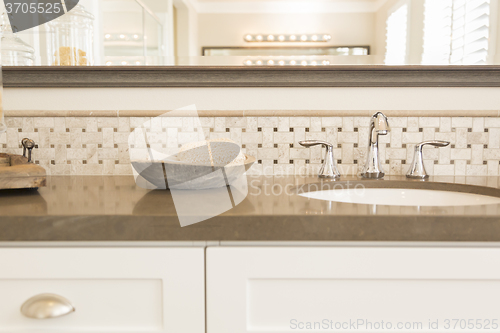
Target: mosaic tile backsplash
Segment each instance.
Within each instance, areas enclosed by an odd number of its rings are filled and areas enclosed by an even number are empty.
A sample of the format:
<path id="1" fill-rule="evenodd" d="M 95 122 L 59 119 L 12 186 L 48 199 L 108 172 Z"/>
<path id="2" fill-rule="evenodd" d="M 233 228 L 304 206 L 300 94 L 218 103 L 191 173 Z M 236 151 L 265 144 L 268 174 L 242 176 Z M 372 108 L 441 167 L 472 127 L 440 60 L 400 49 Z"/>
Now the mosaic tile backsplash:
<path id="1" fill-rule="evenodd" d="M 246 154 L 256 157 L 258 161 L 249 172 L 253 174 L 316 174 L 321 166 L 325 151 L 320 147 L 302 148 L 297 141 L 309 139 L 328 141 L 336 147 L 334 154 L 342 174 L 355 176 L 364 164 L 368 141 L 369 117 L 200 117 L 200 122 L 206 136 L 210 138 L 229 138 L 239 143 Z M 0 143 L 3 152 L 21 154 L 20 141 L 27 136 L 37 142 L 37 149 L 33 150 L 34 161 L 44 167 L 49 175 L 132 175 L 129 153 L 128 137 L 133 130 L 151 119 L 147 117 L 6 117 L 8 132 L 0 135 Z M 391 132 L 385 136 L 380 136 L 380 151 L 386 175 L 405 175 L 413 156 L 414 144 L 426 140 L 443 140 L 452 142 L 450 146 L 443 148 L 424 148 L 424 163 L 429 175 L 499 175 L 500 161 L 500 118 L 494 117 L 389 117 Z M 195 130 L 189 118 L 162 117 L 157 125 L 165 128 L 158 132 L 168 137 L 168 143 L 177 146 L 189 140 Z"/>

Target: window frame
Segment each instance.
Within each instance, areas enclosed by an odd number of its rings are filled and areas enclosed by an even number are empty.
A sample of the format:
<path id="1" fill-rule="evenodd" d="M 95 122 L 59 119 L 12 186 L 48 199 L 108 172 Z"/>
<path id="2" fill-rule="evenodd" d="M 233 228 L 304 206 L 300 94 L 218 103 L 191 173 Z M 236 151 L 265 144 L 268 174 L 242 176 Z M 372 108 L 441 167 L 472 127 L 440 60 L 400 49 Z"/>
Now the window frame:
<path id="1" fill-rule="evenodd" d="M 397 2 L 387 10 L 387 13 L 385 23 L 385 32 L 386 32 L 385 36 L 387 36 L 388 30 L 388 20 L 391 15 L 399 9 L 405 5 L 407 6 L 407 10 L 406 33 L 406 46 L 404 63 L 408 63 L 410 55 L 410 48 L 411 26 L 411 4 L 410 0 L 400 0 Z M 385 42 L 385 46 L 384 63 L 387 55 L 387 37 Z M 385 64 L 390 66 L 392 64 Z"/>

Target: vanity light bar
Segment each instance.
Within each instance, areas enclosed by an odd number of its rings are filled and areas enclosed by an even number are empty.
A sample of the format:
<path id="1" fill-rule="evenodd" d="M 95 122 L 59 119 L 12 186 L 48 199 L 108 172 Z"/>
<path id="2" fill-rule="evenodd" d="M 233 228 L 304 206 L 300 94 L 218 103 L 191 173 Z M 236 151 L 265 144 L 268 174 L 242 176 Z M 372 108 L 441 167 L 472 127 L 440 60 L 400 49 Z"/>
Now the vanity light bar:
<path id="1" fill-rule="evenodd" d="M 328 34 L 248 34 L 243 37 L 246 42 L 325 42 L 329 41 L 332 37 Z"/>
<path id="2" fill-rule="evenodd" d="M 143 35 L 141 34 L 137 34 L 131 33 L 133 34 L 127 33 L 117 33 L 109 34 L 111 33 L 107 33 L 105 34 L 104 35 L 104 41 L 114 41 L 112 42 L 119 41 L 142 41 L 143 39 Z"/>
<path id="3" fill-rule="evenodd" d="M 244 65 L 249 66 L 325 66 L 330 65 L 330 61 L 326 60 L 312 60 L 280 59 L 263 59 L 251 60 L 249 59 L 244 61 Z"/>

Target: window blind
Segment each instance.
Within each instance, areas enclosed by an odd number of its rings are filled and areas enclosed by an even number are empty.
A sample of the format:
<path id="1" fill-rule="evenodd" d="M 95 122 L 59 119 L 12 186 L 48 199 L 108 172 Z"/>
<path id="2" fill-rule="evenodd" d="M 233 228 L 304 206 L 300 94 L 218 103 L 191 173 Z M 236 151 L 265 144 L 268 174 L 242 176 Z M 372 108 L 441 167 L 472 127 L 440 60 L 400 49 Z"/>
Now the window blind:
<path id="1" fill-rule="evenodd" d="M 422 64 L 486 64 L 488 53 L 489 24 L 490 20 L 490 0 L 425 0 L 425 7 L 424 32 L 424 39 Z"/>

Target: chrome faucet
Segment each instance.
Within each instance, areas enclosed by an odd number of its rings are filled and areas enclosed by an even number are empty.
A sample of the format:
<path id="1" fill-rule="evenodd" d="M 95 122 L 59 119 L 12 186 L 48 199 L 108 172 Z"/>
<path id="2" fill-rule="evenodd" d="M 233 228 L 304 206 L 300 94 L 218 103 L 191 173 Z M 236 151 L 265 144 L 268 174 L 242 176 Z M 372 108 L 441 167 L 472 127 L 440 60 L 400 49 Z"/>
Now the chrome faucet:
<path id="1" fill-rule="evenodd" d="M 317 145 L 321 145 L 326 148 L 326 152 L 323 164 L 319 172 L 318 177 L 323 178 L 336 178 L 340 177 L 340 173 L 337 167 L 336 161 L 333 154 L 333 145 L 325 141 L 317 140 L 308 140 L 304 141 L 299 141 L 299 144 L 305 147 L 309 147 Z"/>
<path id="2" fill-rule="evenodd" d="M 376 179 L 383 178 L 385 174 L 383 170 L 382 166 L 380 162 L 378 146 L 379 141 L 378 138 L 379 135 L 386 135 L 390 130 L 390 128 L 387 117 L 381 112 L 377 112 L 371 117 L 369 133 L 369 139 L 367 157 L 365 165 L 361 175 L 364 178 L 369 178 Z"/>
<path id="3" fill-rule="evenodd" d="M 451 143 L 446 141 L 433 140 L 431 141 L 425 141 L 420 143 L 415 146 L 413 160 L 409 169 L 406 175 L 407 178 L 418 179 L 424 179 L 429 177 L 425 169 L 423 162 L 422 150 L 423 146 L 427 145 L 431 145 L 437 147 L 446 147 Z"/>

